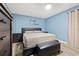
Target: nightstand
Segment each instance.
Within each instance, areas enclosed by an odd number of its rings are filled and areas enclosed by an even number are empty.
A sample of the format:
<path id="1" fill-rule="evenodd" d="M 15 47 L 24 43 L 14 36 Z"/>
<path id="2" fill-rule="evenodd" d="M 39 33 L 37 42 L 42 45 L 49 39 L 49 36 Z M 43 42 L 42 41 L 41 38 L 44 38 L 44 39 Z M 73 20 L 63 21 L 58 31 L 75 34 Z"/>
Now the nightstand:
<path id="1" fill-rule="evenodd" d="M 49 33 L 47 31 L 43 31 L 45 33 Z"/>
<path id="2" fill-rule="evenodd" d="M 22 56 L 23 54 L 23 43 L 21 42 L 17 42 L 19 43 L 12 43 L 12 56 Z"/>
<path id="3" fill-rule="evenodd" d="M 13 33 L 13 38 L 12 42 L 15 43 L 19 42 L 23 42 L 22 33 Z"/>

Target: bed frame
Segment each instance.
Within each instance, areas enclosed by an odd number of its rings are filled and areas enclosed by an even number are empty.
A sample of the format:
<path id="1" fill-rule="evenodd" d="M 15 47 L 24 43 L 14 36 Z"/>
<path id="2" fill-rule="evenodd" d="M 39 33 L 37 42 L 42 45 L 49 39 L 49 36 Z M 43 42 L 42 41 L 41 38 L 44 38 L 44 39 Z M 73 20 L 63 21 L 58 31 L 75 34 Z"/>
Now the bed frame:
<path id="1" fill-rule="evenodd" d="M 41 28 L 22 28 L 22 33 L 25 33 L 25 31 L 41 31 Z"/>
<path id="2" fill-rule="evenodd" d="M 23 33 L 25 33 L 25 31 L 41 31 L 43 29 L 39 28 L 23 28 L 21 29 L 22 33 L 22 37 L 23 37 Z M 22 53 L 26 56 L 31 55 L 34 53 L 34 48 L 32 48 L 28 49 L 24 47 L 24 52 Z"/>

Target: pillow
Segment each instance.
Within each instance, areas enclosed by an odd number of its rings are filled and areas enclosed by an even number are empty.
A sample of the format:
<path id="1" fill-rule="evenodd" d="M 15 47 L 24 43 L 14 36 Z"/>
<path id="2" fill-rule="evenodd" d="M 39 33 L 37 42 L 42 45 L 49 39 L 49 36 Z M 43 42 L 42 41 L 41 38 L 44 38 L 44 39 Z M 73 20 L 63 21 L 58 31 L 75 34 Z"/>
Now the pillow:
<path id="1" fill-rule="evenodd" d="M 30 34 L 30 33 L 34 33 L 34 31 L 25 31 L 25 33 Z"/>
<path id="2" fill-rule="evenodd" d="M 42 31 L 25 31 L 25 33 L 29 34 L 36 33 L 42 33 Z"/>
<path id="3" fill-rule="evenodd" d="M 34 33 L 42 33 L 42 31 L 34 31 Z"/>

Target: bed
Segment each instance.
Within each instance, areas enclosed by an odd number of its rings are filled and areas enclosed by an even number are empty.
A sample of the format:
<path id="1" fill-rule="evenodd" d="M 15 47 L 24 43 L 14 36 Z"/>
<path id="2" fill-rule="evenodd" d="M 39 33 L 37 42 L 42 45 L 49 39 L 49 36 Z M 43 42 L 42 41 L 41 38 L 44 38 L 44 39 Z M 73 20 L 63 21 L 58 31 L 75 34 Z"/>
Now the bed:
<path id="1" fill-rule="evenodd" d="M 41 31 L 41 28 L 22 28 L 23 38 L 24 47 L 27 48 L 31 48 L 36 46 L 36 44 L 38 44 L 49 41 L 56 40 L 56 35 L 54 34 L 45 33 Z"/>

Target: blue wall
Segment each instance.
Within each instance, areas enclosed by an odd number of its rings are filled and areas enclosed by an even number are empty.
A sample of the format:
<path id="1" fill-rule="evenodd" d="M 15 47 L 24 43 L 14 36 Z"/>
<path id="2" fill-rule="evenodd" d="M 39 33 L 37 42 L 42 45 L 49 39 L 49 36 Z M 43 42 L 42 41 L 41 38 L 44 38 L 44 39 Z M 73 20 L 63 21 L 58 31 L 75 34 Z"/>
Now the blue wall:
<path id="1" fill-rule="evenodd" d="M 68 27 L 68 12 L 75 9 L 79 9 L 79 5 L 77 6 L 76 6 L 65 11 L 58 14 L 54 16 L 50 16 L 52 17 L 47 18 L 46 25 L 47 23 L 47 31 L 50 33 L 56 34 L 58 39 L 65 41 L 67 41 Z"/>
<path id="2" fill-rule="evenodd" d="M 28 16 L 21 15 L 13 14 L 13 19 L 12 28 L 12 32 L 15 33 L 20 33 L 21 32 L 21 28 L 34 27 L 38 27 L 42 28 L 43 31 L 45 31 L 45 20 L 41 18 L 32 17 Z M 33 20 L 35 20 L 37 21 L 34 23 L 38 25 L 33 25 L 35 24 L 31 21 Z"/>
<path id="3" fill-rule="evenodd" d="M 62 13 L 55 16 L 51 17 L 47 19 L 47 31 L 50 33 L 56 34 L 58 39 L 65 41 L 67 41 L 67 31 L 68 19 L 68 15 L 65 11 L 65 13 Z"/>

